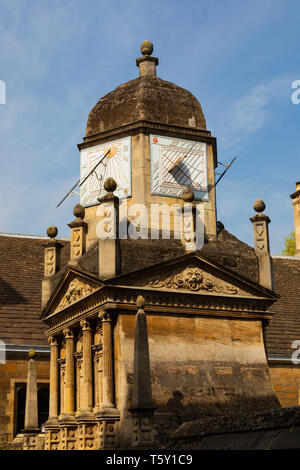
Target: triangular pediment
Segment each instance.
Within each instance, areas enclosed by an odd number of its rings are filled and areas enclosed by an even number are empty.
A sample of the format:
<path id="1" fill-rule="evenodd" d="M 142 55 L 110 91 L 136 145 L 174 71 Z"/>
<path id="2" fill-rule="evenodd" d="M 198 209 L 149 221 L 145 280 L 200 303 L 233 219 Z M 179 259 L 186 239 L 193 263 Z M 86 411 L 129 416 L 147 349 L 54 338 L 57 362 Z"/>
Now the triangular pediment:
<path id="1" fill-rule="evenodd" d="M 93 293 L 102 287 L 103 283 L 94 277 L 76 270 L 76 269 L 68 267 L 58 284 L 52 293 L 46 305 L 41 314 L 41 318 L 44 319 L 73 305 L 79 302 Z"/>
<path id="2" fill-rule="evenodd" d="M 262 298 L 277 298 L 275 293 L 227 268 L 224 267 L 206 257 L 194 254 L 189 254 L 176 258 L 170 261 L 164 262 L 114 278 L 113 283 L 120 285 L 146 288 L 158 290 L 165 290 L 195 293 L 212 295 L 257 297 Z"/>

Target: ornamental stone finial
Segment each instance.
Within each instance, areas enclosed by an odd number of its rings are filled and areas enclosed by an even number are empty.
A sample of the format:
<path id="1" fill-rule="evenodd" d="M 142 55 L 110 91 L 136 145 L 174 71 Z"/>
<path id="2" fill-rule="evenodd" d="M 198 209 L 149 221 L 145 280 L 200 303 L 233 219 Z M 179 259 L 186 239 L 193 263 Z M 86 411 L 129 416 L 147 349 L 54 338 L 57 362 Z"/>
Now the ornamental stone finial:
<path id="1" fill-rule="evenodd" d="M 33 359 L 34 358 L 36 354 L 34 349 L 32 348 L 31 348 L 28 353 L 28 355 L 29 359 Z"/>
<path id="2" fill-rule="evenodd" d="M 260 199 L 257 199 L 254 203 L 253 207 L 256 212 L 261 213 L 265 210 L 266 206 L 263 200 L 259 198 Z"/>
<path id="3" fill-rule="evenodd" d="M 148 55 L 148 56 L 152 54 L 153 50 L 153 45 L 149 40 L 145 40 L 141 45 L 140 49 L 142 53 L 144 56 Z"/>
<path id="4" fill-rule="evenodd" d="M 145 298 L 141 295 L 139 295 L 136 300 L 136 304 L 137 308 L 142 309 L 145 307 L 146 301 L 145 303 Z"/>
<path id="5" fill-rule="evenodd" d="M 140 49 L 142 53 L 142 57 L 137 58 L 136 60 L 136 64 L 139 68 L 139 76 L 142 77 L 146 76 L 149 77 L 156 77 L 156 67 L 159 63 L 158 58 L 154 57 L 151 56 L 151 55 L 153 51 L 153 45 L 150 41 L 146 40 L 141 45 Z"/>
<path id="6" fill-rule="evenodd" d="M 195 197 L 194 192 L 190 189 L 188 188 L 184 190 L 182 194 L 182 198 L 184 202 L 189 202 L 187 203 L 193 202 L 193 201 Z"/>
<path id="7" fill-rule="evenodd" d="M 58 230 L 56 226 L 52 225 L 48 227 L 47 231 L 47 235 L 52 239 L 56 237 L 58 233 Z"/>
<path id="8" fill-rule="evenodd" d="M 73 210 L 73 213 L 75 217 L 83 220 L 85 215 L 85 211 L 84 207 L 80 204 L 76 204 Z"/>
<path id="9" fill-rule="evenodd" d="M 114 193 L 114 192 L 117 188 L 117 182 L 111 177 L 110 177 L 105 180 L 104 184 L 104 188 L 106 192 L 106 194 L 105 195 L 98 198 L 98 201 L 100 204 L 105 203 L 114 203 L 115 207 L 119 208 L 119 199 Z"/>
<path id="10" fill-rule="evenodd" d="M 115 180 L 111 177 L 110 177 L 106 179 L 104 183 L 104 188 L 107 192 L 112 193 L 116 190 L 117 186 L 117 184 Z"/>

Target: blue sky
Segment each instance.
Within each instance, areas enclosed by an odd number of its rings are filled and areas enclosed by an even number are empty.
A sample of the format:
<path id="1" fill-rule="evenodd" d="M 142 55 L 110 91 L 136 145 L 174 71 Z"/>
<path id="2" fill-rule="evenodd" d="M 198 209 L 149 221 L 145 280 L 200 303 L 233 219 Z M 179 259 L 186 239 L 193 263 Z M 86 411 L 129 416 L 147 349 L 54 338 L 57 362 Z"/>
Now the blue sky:
<path id="1" fill-rule="evenodd" d="M 78 199 L 72 196 L 57 210 L 56 205 L 65 192 L 79 177 L 79 152 L 76 144 L 82 141 L 89 112 L 101 96 L 139 74 L 134 61 L 140 55 L 139 46 L 147 38 L 154 43 L 154 55 L 159 57 L 158 75 L 189 90 L 199 99 L 206 117 L 207 126 L 218 139 L 218 159 L 224 162 L 238 156 L 238 160 L 217 187 L 218 217 L 228 230 L 247 243 L 253 245 L 252 227 L 249 219 L 253 214 L 252 204 L 259 196 L 265 200 L 270 219 L 271 252 L 278 255 L 283 247 L 284 237 L 293 229 L 293 216 L 290 195 L 295 189 L 295 182 L 300 179 L 300 106 L 291 103 L 292 81 L 300 78 L 299 51 L 299 30 L 300 2 L 296 0 L 279 1 L 191 0 L 130 0 L 66 1 L 0 0 L 0 79 L 6 82 L 6 105 L 0 104 L 0 199 L 2 203 L 0 232 L 43 234 L 51 223 L 58 226 L 60 236 L 69 236 L 67 224 L 73 219 L 72 210 Z"/>

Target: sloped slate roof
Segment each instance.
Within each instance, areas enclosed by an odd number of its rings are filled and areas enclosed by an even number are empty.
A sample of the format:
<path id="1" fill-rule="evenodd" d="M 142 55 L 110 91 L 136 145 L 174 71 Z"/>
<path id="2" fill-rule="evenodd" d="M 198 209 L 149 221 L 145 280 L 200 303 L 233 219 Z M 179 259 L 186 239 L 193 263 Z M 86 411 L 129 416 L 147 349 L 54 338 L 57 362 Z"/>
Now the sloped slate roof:
<path id="1" fill-rule="evenodd" d="M 282 408 L 257 412 L 255 413 L 233 414 L 225 416 L 211 417 L 202 418 L 182 423 L 173 434 L 167 448 L 174 450 L 180 449 L 207 450 L 276 450 L 299 449 L 300 423 L 300 407 L 297 406 L 289 408 Z"/>
<path id="2" fill-rule="evenodd" d="M 274 281 L 274 290 L 282 297 L 272 305 L 272 311 L 275 313 L 267 329 L 266 339 L 267 343 L 267 350 L 268 354 L 273 354 L 287 356 L 291 357 L 291 353 L 295 350 L 291 347 L 294 340 L 300 340 L 300 258 L 294 257 L 273 257 Z"/>
<path id="3" fill-rule="evenodd" d="M 41 308 L 41 286 L 43 274 L 44 246 L 46 239 L 41 239 L 32 237 L 12 236 L 0 235 L 0 340 L 4 341 L 6 345 L 48 345 L 44 332 L 47 326 L 39 320 Z M 64 257 L 69 250 L 68 248 L 69 242 L 65 241 L 61 241 L 62 247 L 62 257 Z"/>
<path id="4" fill-rule="evenodd" d="M 241 241 L 224 229 L 223 229 L 216 240 L 205 243 L 203 247 L 199 252 L 214 261 L 250 279 L 255 282 L 258 282 L 258 264 L 254 249 Z M 129 238 L 120 240 L 121 254 L 121 274 L 126 273 L 177 257 L 187 253 L 179 240 L 153 240 L 149 239 L 145 240 L 140 239 L 135 240 Z M 98 244 L 96 243 L 79 261 L 78 268 L 95 275 L 99 275 L 98 268 Z"/>

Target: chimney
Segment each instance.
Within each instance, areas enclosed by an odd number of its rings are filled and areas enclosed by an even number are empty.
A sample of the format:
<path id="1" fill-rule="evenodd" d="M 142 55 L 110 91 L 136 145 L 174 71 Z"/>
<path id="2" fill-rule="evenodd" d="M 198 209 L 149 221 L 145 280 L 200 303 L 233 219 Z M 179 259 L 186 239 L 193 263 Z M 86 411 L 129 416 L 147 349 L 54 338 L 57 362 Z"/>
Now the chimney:
<path id="1" fill-rule="evenodd" d="M 257 199 L 254 204 L 253 207 L 257 214 L 250 219 L 253 224 L 254 238 L 254 244 L 255 252 L 258 258 L 259 266 L 259 283 L 263 286 L 273 291 L 273 272 L 272 259 L 270 255 L 269 240 L 269 235 L 268 226 L 271 221 L 267 215 L 263 214 L 263 212 L 266 206 L 262 199 Z"/>
<path id="2" fill-rule="evenodd" d="M 300 181 L 296 182 L 296 192 L 290 195 L 291 199 L 293 200 L 294 220 L 295 229 L 296 247 L 296 255 L 300 255 Z"/>

